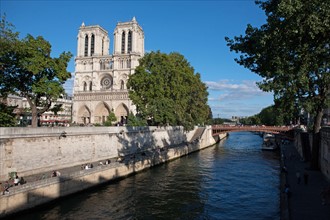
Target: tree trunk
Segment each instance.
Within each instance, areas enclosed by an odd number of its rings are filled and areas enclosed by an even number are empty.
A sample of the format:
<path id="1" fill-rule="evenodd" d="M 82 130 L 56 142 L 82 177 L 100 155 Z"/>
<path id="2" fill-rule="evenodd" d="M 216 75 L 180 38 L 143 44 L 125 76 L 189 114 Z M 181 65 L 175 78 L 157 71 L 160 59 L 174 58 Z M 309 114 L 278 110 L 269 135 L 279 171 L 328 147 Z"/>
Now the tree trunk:
<path id="1" fill-rule="evenodd" d="M 32 118 L 31 123 L 31 127 L 35 128 L 36 127 L 38 126 L 38 119 L 37 114 L 38 116 L 38 111 L 36 106 L 33 101 L 32 101 L 30 96 L 26 95 L 25 94 L 25 98 L 27 99 L 27 103 L 28 102 L 31 109 L 31 114 Z"/>
<path id="2" fill-rule="evenodd" d="M 319 168 L 319 158 L 320 140 L 320 133 L 321 123 L 323 115 L 323 109 L 322 109 L 320 110 L 319 110 L 314 121 L 313 130 L 313 135 L 312 148 L 311 163 L 310 165 L 311 169 L 318 170 Z"/>
<path id="3" fill-rule="evenodd" d="M 31 127 L 35 128 L 38 127 L 38 117 L 37 110 L 36 106 L 31 106 L 31 110 L 32 118 Z"/>
<path id="4" fill-rule="evenodd" d="M 45 112 L 50 108 L 52 103 L 48 96 L 47 99 L 47 105 L 43 106 L 43 107 L 41 110 L 40 108 L 38 109 L 35 103 L 39 103 L 40 96 L 35 97 L 33 100 L 27 95 L 25 96 L 30 106 L 31 110 L 32 121 L 31 122 L 31 127 L 33 127 L 34 128 L 39 126 L 38 121 L 38 117 Z"/>

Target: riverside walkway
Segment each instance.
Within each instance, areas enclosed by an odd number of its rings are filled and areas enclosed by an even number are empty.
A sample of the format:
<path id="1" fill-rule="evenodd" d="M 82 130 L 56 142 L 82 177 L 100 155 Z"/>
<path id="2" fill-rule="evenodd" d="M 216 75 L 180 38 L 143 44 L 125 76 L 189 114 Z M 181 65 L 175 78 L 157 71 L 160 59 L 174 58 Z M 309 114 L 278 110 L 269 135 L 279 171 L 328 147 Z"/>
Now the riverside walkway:
<path id="1" fill-rule="evenodd" d="M 322 191 L 325 189 L 329 189 L 330 185 L 330 182 L 327 181 L 325 177 L 320 171 L 316 170 L 310 170 L 309 167 L 310 167 L 308 162 L 304 162 L 293 145 L 294 144 L 289 145 L 282 145 L 282 156 L 285 166 L 287 167 L 286 182 L 290 186 L 291 194 L 286 200 L 287 204 L 283 205 L 282 203 L 282 213 L 284 210 L 283 209 L 287 209 L 287 217 L 282 215 L 282 219 L 301 220 L 330 220 L 330 201 L 329 194 L 325 201 L 322 198 Z M 308 174 L 308 180 L 305 184 L 304 178 L 304 174 Z M 300 181 L 298 180 L 297 175 L 298 171 L 300 175 Z"/>

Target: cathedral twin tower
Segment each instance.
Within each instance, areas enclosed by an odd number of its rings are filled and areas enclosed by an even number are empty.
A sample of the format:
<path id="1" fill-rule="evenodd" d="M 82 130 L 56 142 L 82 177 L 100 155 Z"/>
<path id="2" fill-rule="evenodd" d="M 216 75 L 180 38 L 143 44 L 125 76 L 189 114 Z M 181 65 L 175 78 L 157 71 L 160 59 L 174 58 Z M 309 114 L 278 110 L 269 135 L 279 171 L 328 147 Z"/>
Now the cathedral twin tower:
<path id="1" fill-rule="evenodd" d="M 118 122 L 124 122 L 130 112 L 135 113 L 135 108 L 128 96 L 128 91 L 126 86 L 129 76 L 134 73 L 135 69 L 139 64 L 138 60 L 144 56 L 144 32 L 134 17 L 130 22 L 118 22 L 114 32 L 113 55 L 109 54 L 110 40 L 107 31 L 98 25 L 92 26 L 86 26 L 82 24 L 79 30 L 78 37 L 77 55 L 75 59 L 75 65 L 74 96 L 72 113 L 73 117 L 72 121 L 79 124 L 97 123 L 102 124 L 107 120 L 107 116 L 112 112 L 116 115 Z"/>

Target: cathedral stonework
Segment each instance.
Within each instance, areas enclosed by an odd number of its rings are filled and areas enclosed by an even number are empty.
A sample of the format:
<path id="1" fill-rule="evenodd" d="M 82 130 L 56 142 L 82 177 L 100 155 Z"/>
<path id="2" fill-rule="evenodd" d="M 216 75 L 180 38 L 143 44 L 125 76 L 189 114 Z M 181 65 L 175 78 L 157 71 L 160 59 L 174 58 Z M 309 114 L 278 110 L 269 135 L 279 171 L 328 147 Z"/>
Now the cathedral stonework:
<path id="1" fill-rule="evenodd" d="M 75 76 L 73 92 L 74 96 L 72 113 L 73 117 L 73 122 L 80 124 L 102 124 L 107 120 L 107 116 L 112 112 L 116 115 L 118 122 L 124 122 L 130 112 L 135 113 L 135 107 L 128 96 L 127 81 L 130 75 L 133 74 L 135 69 L 139 64 L 138 60 L 144 56 L 144 32 L 134 17 L 131 21 L 117 23 L 114 33 L 113 54 L 109 54 L 110 43 L 110 39 L 107 31 L 98 25 L 92 26 L 86 26 L 83 22 L 79 29 L 78 38 L 77 55 L 75 59 Z"/>

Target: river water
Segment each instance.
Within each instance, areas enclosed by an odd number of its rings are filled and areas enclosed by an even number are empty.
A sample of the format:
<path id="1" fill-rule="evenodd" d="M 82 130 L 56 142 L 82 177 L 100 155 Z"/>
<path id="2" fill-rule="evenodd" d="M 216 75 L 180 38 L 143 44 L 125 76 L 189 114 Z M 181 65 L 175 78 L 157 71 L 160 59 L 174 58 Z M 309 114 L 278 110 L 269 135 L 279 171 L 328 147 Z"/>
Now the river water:
<path id="1" fill-rule="evenodd" d="M 228 138 L 222 141 L 217 145 L 145 171 L 134 176 L 75 195 L 69 197 L 37 210 L 33 210 L 31 214 L 23 214 L 22 219 L 157 219 L 269 219 L 280 219 L 279 176 L 279 155 L 275 152 L 261 152 L 262 137 L 249 132 L 230 133 Z"/>

